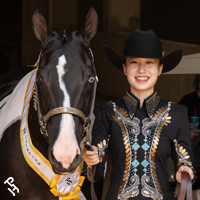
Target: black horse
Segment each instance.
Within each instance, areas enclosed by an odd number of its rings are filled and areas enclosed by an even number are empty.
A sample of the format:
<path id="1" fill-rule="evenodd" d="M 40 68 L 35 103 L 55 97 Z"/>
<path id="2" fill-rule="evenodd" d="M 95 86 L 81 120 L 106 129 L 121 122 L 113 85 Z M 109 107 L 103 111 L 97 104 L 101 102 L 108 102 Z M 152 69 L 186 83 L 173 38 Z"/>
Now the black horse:
<path id="1" fill-rule="evenodd" d="M 47 28 L 46 21 L 38 10 L 33 15 L 33 27 L 35 36 L 42 44 L 42 56 L 40 60 L 36 77 L 36 83 L 41 113 L 45 114 L 52 109 L 59 107 L 72 107 L 81 111 L 87 116 L 90 111 L 90 107 L 92 103 L 93 81 L 95 81 L 95 70 L 92 59 L 92 54 L 89 48 L 90 41 L 95 35 L 97 30 L 98 20 L 97 14 L 94 8 L 90 8 L 86 18 L 85 23 L 81 30 L 71 32 L 67 31 L 57 32 L 49 32 Z M 60 199 L 52 194 L 49 187 L 45 182 L 27 163 L 23 156 L 20 141 L 20 130 L 21 118 L 12 119 L 0 135 L 0 200 L 7 200 L 11 199 L 20 200 L 53 200 Z M 75 115 L 67 114 L 58 114 L 51 117 L 47 124 L 47 128 L 48 138 L 45 138 L 40 132 L 41 127 L 38 122 L 38 114 L 34 108 L 33 96 L 30 102 L 28 120 L 29 129 L 33 145 L 41 152 L 43 156 L 49 160 L 53 169 L 56 174 L 64 174 L 74 172 L 80 164 L 81 160 L 81 150 L 80 145 L 82 138 L 83 128 L 83 124 L 81 119 Z M 6 118 L 8 112 L 12 117 L 12 107 L 9 106 L 11 96 L 13 98 L 12 93 L 8 100 L 0 109 L 0 121 Z M 11 176 L 14 180 L 13 184 L 20 190 L 18 194 L 15 190 L 16 197 L 7 189 L 11 186 L 3 183 Z M 17 108 L 19 101 L 12 100 Z M 5 97 L 6 90 L 4 94 L 0 94 L 0 97 Z"/>

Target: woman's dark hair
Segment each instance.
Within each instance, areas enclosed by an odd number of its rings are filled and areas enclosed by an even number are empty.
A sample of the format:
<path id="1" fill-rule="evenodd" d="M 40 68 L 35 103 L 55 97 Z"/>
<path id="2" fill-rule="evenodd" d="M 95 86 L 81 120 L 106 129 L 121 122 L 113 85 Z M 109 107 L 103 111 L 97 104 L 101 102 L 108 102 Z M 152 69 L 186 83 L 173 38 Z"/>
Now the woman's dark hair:
<path id="1" fill-rule="evenodd" d="M 126 66 L 126 58 L 122 58 L 122 67 L 124 63 Z"/>
<path id="2" fill-rule="evenodd" d="M 159 59 L 159 66 L 163 64 L 163 61 Z"/>
<path id="3" fill-rule="evenodd" d="M 199 87 L 200 75 L 196 75 L 193 83 L 193 87 L 197 92 L 200 88 Z"/>

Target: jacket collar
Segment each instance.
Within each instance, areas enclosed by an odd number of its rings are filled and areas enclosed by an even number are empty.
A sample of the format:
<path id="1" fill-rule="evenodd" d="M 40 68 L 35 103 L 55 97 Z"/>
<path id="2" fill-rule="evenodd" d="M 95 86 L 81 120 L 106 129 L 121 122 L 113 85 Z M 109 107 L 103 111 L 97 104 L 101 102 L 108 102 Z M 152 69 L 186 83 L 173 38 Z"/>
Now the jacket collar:
<path id="1" fill-rule="evenodd" d="M 127 91 L 123 98 L 124 101 L 129 111 L 129 114 L 131 118 L 133 118 L 137 108 L 140 106 L 140 100 L 134 95 L 129 91 Z M 155 91 L 148 97 L 144 100 L 143 107 L 144 105 L 150 118 L 152 118 L 157 106 L 160 101 L 160 98 L 156 91 Z"/>

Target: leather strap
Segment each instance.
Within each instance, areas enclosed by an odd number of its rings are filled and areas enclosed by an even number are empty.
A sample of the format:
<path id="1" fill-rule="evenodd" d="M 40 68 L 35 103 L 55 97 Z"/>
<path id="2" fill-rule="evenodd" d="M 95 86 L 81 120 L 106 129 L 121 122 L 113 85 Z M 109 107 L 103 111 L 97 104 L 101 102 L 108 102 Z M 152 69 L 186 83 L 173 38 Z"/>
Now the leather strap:
<path id="1" fill-rule="evenodd" d="M 57 107 L 59 108 L 55 108 L 49 111 L 44 117 L 44 121 L 46 124 L 48 120 L 53 116 L 59 114 L 64 114 L 64 113 L 68 114 L 72 114 L 77 116 L 81 118 L 84 124 L 86 124 L 86 118 L 85 114 L 81 111 L 75 108 L 69 107 Z"/>
<path id="2" fill-rule="evenodd" d="M 187 172 L 187 200 L 192 200 L 192 185 L 190 176 Z"/>
<path id="3" fill-rule="evenodd" d="M 98 200 L 96 194 L 94 187 L 94 177 L 96 170 L 96 165 L 92 165 L 94 166 L 88 166 L 87 174 L 89 181 L 90 179 L 91 185 L 91 196 L 92 200 Z M 91 146 L 89 142 L 90 141 L 86 142 L 85 147 L 87 150 L 92 151 L 93 151 Z"/>
<path id="4" fill-rule="evenodd" d="M 180 192 L 178 198 L 178 200 L 184 200 L 185 198 L 187 186 L 187 173 L 186 172 L 182 172 L 181 175 L 181 183 Z"/>
<path id="5" fill-rule="evenodd" d="M 186 172 L 181 172 L 181 185 L 180 192 L 178 198 L 178 200 L 185 200 L 185 199 L 185 195 L 187 197 L 186 199 L 187 200 L 192 200 L 192 187 L 190 175 Z M 187 196 L 186 195 L 186 190 L 187 192 Z"/>
<path id="6" fill-rule="evenodd" d="M 97 200 L 96 191 L 95 193 L 94 184 L 94 176 L 96 169 L 96 165 L 95 165 L 93 166 L 92 167 L 92 173 L 91 186 L 91 194 L 92 200 Z"/>

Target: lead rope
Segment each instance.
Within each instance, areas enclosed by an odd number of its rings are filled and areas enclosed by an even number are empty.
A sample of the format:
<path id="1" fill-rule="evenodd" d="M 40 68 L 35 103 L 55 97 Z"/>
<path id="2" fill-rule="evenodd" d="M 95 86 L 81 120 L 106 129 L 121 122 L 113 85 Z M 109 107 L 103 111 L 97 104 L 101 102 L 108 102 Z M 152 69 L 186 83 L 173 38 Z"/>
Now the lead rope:
<path id="1" fill-rule="evenodd" d="M 94 61 L 94 57 L 92 52 L 90 48 L 89 47 L 90 53 L 93 59 L 92 60 L 93 67 L 95 71 L 95 75 L 96 81 L 95 79 L 94 87 L 92 95 L 93 101 L 92 99 L 92 104 L 89 115 L 90 119 L 89 127 L 88 129 L 87 140 L 85 144 L 85 147 L 87 143 L 89 144 L 90 148 L 91 149 L 87 149 L 93 151 L 91 145 L 89 143 L 89 130 L 91 121 L 91 117 L 94 109 L 95 97 L 96 93 L 97 83 L 99 81 L 97 75 L 95 68 Z M 88 175 L 90 176 L 89 178 L 91 182 L 91 194 L 92 200 L 97 200 L 96 191 L 95 193 L 94 184 L 94 177 L 96 169 L 96 165 L 92 166 L 88 166 L 89 168 L 89 172 L 90 172 L 92 173 Z"/>
<path id="2" fill-rule="evenodd" d="M 185 198 L 185 196 L 187 200 L 192 200 L 192 187 L 190 175 L 186 172 L 181 172 L 181 185 L 180 192 L 177 199 L 180 200 L 184 200 Z"/>

